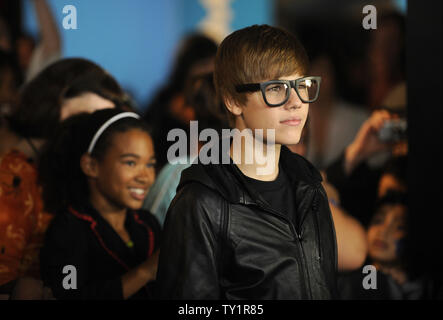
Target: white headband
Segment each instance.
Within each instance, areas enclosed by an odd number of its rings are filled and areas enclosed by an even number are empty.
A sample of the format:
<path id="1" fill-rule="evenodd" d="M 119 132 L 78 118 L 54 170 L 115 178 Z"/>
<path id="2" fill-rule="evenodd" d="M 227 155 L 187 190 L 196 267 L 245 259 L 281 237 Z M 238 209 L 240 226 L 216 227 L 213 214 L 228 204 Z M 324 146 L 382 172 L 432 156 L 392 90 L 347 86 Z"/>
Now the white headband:
<path id="1" fill-rule="evenodd" d="M 103 132 L 113 123 L 123 118 L 134 118 L 138 119 L 141 117 L 137 114 L 132 112 L 124 112 L 116 115 L 111 118 L 104 123 L 98 130 L 95 134 L 90 144 L 88 149 L 88 153 L 91 154 L 94 148 L 97 141 Z"/>

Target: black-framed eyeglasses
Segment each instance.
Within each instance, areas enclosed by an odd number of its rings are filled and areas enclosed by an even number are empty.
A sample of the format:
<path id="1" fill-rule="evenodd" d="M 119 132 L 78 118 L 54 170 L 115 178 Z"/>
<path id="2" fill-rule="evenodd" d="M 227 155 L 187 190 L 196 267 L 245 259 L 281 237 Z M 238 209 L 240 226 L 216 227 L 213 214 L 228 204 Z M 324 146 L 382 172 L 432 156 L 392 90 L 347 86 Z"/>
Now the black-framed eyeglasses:
<path id="1" fill-rule="evenodd" d="M 266 104 L 271 107 L 278 107 L 284 105 L 289 99 L 291 92 L 291 88 L 294 88 L 298 96 L 303 103 L 313 103 L 318 97 L 321 81 L 321 77 L 317 76 L 309 76 L 293 80 L 274 80 L 258 83 L 243 84 L 235 86 L 235 88 L 238 93 L 249 92 L 255 92 L 261 90 L 263 98 Z"/>

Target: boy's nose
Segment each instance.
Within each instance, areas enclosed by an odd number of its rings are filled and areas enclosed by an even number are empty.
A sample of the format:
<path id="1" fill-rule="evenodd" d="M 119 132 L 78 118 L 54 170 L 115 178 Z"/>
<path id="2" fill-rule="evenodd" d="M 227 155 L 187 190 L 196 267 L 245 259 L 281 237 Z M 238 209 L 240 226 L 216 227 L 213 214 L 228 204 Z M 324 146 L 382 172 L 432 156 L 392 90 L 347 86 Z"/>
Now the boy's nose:
<path id="1" fill-rule="evenodd" d="M 289 109 L 296 108 L 301 108 L 303 104 L 303 103 L 299 97 L 295 89 L 291 87 L 290 96 L 286 104 L 285 103 L 285 107 Z"/>

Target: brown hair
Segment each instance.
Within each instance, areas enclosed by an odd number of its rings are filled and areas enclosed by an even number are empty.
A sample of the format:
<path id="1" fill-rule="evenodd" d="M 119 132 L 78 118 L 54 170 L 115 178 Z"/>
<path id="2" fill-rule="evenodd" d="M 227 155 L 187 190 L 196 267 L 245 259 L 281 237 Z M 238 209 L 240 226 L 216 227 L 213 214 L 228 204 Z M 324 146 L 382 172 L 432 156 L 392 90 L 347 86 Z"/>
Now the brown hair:
<path id="1" fill-rule="evenodd" d="M 299 41 L 294 35 L 283 29 L 266 25 L 255 25 L 235 31 L 224 39 L 220 45 L 217 52 L 215 63 L 214 79 L 218 96 L 223 102 L 227 97 L 240 104 L 245 104 L 247 100 L 246 94 L 236 92 L 235 86 L 241 84 L 264 81 L 290 75 L 294 73 L 305 74 L 308 69 L 308 58 L 305 49 Z"/>
<path id="2" fill-rule="evenodd" d="M 26 84 L 20 96 L 18 105 L 7 119 L 11 129 L 18 134 L 27 138 L 48 138 L 52 136 L 56 128 L 60 122 L 60 113 L 64 98 L 65 99 L 79 96 L 89 91 L 96 94 L 115 103 L 116 107 L 119 108 L 123 105 L 131 105 L 128 97 L 114 78 L 102 68 L 91 61 L 80 58 L 67 58 L 54 63 L 43 70 L 32 80 Z"/>
<path id="3" fill-rule="evenodd" d="M 199 123 L 199 130 L 210 128 L 217 130 L 221 135 L 221 130 L 228 126 L 226 115 L 224 110 L 226 109 L 220 101 L 216 98 L 215 87 L 213 81 L 213 73 L 212 72 L 200 75 L 189 78 L 185 86 L 185 99 L 187 104 L 193 107 L 195 114 L 195 118 Z"/>

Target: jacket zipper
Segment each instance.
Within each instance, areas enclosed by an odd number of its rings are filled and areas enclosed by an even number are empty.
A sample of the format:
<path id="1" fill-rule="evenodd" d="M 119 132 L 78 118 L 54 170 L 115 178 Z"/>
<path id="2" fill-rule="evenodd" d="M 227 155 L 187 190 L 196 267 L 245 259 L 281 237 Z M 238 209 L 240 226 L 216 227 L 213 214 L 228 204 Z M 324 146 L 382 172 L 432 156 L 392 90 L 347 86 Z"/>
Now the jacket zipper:
<path id="1" fill-rule="evenodd" d="M 271 208 L 267 208 L 260 202 L 248 202 L 245 200 L 244 199 L 244 204 L 247 205 L 252 205 L 257 207 L 265 211 L 286 221 L 289 225 L 292 232 L 296 239 L 301 240 L 301 236 L 300 235 L 297 231 L 295 227 L 291 221 L 284 215 L 283 215 L 277 211 L 276 211 Z"/>
<path id="2" fill-rule="evenodd" d="M 230 216 L 229 218 L 230 211 L 229 204 L 225 201 L 222 210 L 223 211 L 221 215 L 221 235 L 222 235 L 219 240 L 220 242 L 220 250 L 219 254 L 220 256 L 219 263 L 218 268 L 219 266 L 219 278 L 223 273 L 223 265 L 225 261 L 225 250 L 223 250 L 224 246 L 223 247 L 223 242 L 227 242 L 228 238 L 228 227 Z"/>
<path id="3" fill-rule="evenodd" d="M 276 211 L 271 208 L 267 208 L 260 202 L 257 203 L 253 202 L 247 202 L 245 199 L 244 202 L 247 205 L 251 205 L 256 206 L 265 211 L 286 221 L 289 225 L 291 230 L 295 236 L 296 239 L 299 246 L 299 250 L 301 251 L 302 257 L 301 266 L 298 258 L 297 261 L 306 281 L 307 288 L 309 299 L 312 299 L 312 295 L 308 269 L 306 265 L 306 257 L 303 249 L 302 240 L 301 234 L 297 232 L 295 227 L 292 222 L 287 217 Z"/>
<path id="4" fill-rule="evenodd" d="M 318 209 L 318 189 L 315 189 L 315 193 L 314 198 L 312 209 L 313 209 L 314 219 L 315 224 L 316 228 L 317 237 L 318 249 L 318 261 L 321 261 L 322 256 L 321 251 L 322 246 L 321 245 L 321 240 L 319 224 L 318 219 L 318 213 L 317 215 Z"/>

